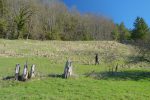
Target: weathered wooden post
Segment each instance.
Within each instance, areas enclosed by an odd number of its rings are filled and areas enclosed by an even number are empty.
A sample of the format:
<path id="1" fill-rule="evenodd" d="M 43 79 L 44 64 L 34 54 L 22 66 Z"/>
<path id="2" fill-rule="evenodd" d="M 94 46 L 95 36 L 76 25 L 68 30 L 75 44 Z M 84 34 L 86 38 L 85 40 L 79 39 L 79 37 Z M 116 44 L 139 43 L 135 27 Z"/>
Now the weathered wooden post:
<path id="1" fill-rule="evenodd" d="M 20 72 L 20 64 L 16 64 L 15 73 L 15 80 L 18 80 Z"/>
<path id="2" fill-rule="evenodd" d="M 64 78 L 67 78 L 71 76 L 72 74 L 72 62 L 69 60 L 68 59 L 65 65 L 64 72 L 63 76 L 64 74 Z"/>
<path id="3" fill-rule="evenodd" d="M 24 68 L 22 78 L 23 81 L 26 81 L 28 78 L 28 67 L 26 63 L 24 66 Z"/>
<path id="4" fill-rule="evenodd" d="M 98 54 L 95 54 L 95 65 L 99 64 L 99 59 Z"/>
<path id="5" fill-rule="evenodd" d="M 34 63 L 31 67 L 30 74 L 30 78 L 34 78 L 35 76 L 35 66 Z"/>
<path id="6" fill-rule="evenodd" d="M 118 70 L 118 62 L 115 69 L 115 72 L 119 71 Z"/>

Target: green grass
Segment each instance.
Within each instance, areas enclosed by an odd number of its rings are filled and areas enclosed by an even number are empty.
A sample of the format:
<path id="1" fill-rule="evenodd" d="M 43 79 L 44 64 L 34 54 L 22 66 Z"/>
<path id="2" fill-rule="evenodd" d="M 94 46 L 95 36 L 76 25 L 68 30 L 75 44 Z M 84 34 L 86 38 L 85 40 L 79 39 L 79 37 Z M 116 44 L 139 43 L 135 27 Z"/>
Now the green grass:
<path id="1" fill-rule="evenodd" d="M 127 63 L 126 57 L 136 55 L 136 51 L 133 47 L 129 45 L 125 45 L 110 41 L 109 42 L 105 41 L 70 42 L 54 41 L 44 41 L 46 42 L 28 40 L 28 42 L 21 40 L 12 40 L 14 41 L 6 40 L 0 40 L 0 96 L 0 100 L 149 100 L 150 96 L 150 64 L 147 62 L 141 62 L 135 63 L 133 62 Z M 14 74 L 15 64 L 20 63 L 21 65 L 21 74 L 23 70 L 23 66 L 28 58 L 29 69 L 32 64 L 36 64 L 36 70 L 37 76 L 35 79 L 29 80 L 25 82 L 11 80 L 2 80 L 2 78 L 9 76 L 13 76 Z M 55 75 L 62 74 L 67 57 L 69 57 L 72 56 L 73 60 L 73 71 L 75 76 L 68 79 L 64 79 L 60 77 L 53 77 L 49 75 L 53 74 Z M 118 53 L 115 55 L 120 55 L 118 59 L 122 59 L 111 63 L 106 63 L 104 55 L 109 47 L 108 55 L 109 54 L 117 49 L 119 49 L 114 53 Z M 94 52 L 99 52 L 101 56 L 102 60 L 100 65 L 93 65 L 93 58 Z M 119 62 L 119 67 L 118 72 L 114 73 L 108 72 L 109 66 L 115 66 Z M 48 54 L 48 56 L 43 56 L 43 54 Z M 36 50 L 38 51 L 38 55 L 36 54 Z M 122 64 L 126 65 L 122 68 Z M 26 43 L 29 44 L 31 45 L 26 45 Z M 108 45 L 106 46 L 106 42 Z M 69 50 L 67 49 L 69 46 Z"/>
<path id="2" fill-rule="evenodd" d="M 5 99 L 12 100 L 17 100 L 15 99 L 22 100 L 36 100 L 40 99 L 47 100 L 64 100 L 68 99 L 75 100 L 84 100 L 82 99 L 89 100 L 115 100 L 145 100 L 150 98 L 150 91 L 149 93 L 150 87 L 150 83 L 148 82 L 125 81 L 117 81 L 95 80 L 86 78 L 85 80 L 84 78 L 78 79 L 71 79 L 67 80 L 58 78 L 44 78 L 46 79 L 27 81 L 29 82 L 23 83 L 16 83 L 15 85 L 11 85 L 7 87 L 1 88 L 1 91 L 3 92 L 0 93 L 1 99 L 7 100 Z"/>

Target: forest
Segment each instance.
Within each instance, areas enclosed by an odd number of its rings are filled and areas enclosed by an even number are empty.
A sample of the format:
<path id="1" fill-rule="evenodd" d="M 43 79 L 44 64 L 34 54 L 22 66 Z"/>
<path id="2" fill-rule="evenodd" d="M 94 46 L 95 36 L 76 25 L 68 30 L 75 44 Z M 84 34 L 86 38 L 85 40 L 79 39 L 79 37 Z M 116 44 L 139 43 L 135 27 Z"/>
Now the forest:
<path id="1" fill-rule="evenodd" d="M 110 18 L 106 16 L 98 14 L 86 13 L 80 13 L 76 8 L 76 7 L 69 8 L 60 0 L 0 0 L 0 38 L 7 39 L 24 39 L 45 40 L 61 40 L 68 41 L 73 40 L 71 41 L 86 40 L 115 40 L 119 41 L 130 40 L 149 40 L 150 34 L 149 26 L 148 26 L 143 18 L 139 17 L 136 18 L 134 24 L 133 22 L 134 28 L 135 29 L 127 29 L 123 22 L 118 24 L 114 23 L 114 21 Z"/>

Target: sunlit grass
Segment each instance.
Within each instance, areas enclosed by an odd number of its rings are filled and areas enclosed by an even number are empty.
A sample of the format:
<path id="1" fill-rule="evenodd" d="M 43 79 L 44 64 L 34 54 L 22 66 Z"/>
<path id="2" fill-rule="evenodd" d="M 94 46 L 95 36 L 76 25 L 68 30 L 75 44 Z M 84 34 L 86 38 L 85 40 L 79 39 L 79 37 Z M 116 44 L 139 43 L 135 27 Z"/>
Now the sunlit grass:
<path id="1" fill-rule="evenodd" d="M 128 56 L 136 55 L 136 50 L 132 46 L 128 45 L 124 45 L 116 42 L 110 41 L 109 42 L 105 41 L 88 41 L 84 42 L 80 41 L 76 42 L 50 41 L 35 41 L 31 40 L 27 41 L 23 40 L 0 40 L 0 79 L 1 77 L 0 84 L 0 100 L 149 100 L 150 96 L 150 67 L 149 69 L 150 64 L 147 62 L 127 63 Z M 25 63 L 28 61 L 29 69 L 32 64 L 36 64 L 36 74 L 37 74 L 36 78 L 26 81 L 28 82 L 15 81 L 11 79 L 9 80 L 1 80 L 8 76 L 14 76 L 15 66 L 17 63 L 21 64 L 21 74 Z M 51 77 L 50 74 L 56 75 L 60 75 L 63 73 L 65 62 L 69 57 L 73 62 L 73 70 L 74 76 L 68 79 L 64 79 L 60 77 Z M 113 52 L 120 56 L 117 60 L 110 62 L 105 62 L 105 53 L 108 52 L 108 54 L 113 54 L 109 52 Z M 100 65 L 94 65 L 94 56 L 95 52 L 100 54 Z M 116 66 L 116 64 L 120 64 L 117 72 L 113 73 L 108 69 Z"/>

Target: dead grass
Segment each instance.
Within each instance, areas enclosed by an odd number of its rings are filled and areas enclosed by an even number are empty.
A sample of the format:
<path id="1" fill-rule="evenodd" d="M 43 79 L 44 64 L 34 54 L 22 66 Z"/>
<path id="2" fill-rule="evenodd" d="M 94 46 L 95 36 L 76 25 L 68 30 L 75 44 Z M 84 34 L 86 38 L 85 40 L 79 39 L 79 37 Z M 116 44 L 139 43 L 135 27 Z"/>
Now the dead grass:
<path id="1" fill-rule="evenodd" d="M 134 48 L 130 45 L 126 45 L 122 44 L 112 41 L 72 41 L 74 42 L 68 41 L 45 41 L 27 40 L 29 41 L 23 40 L 2 40 L 1 38 L 0 43 L 0 56 L 11 57 L 34 57 L 32 56 L 44 57 L 49 58 L 52 62 L 59 63 L 63 62 L 67 59 L 69 58 L 76 62 L 84 64 L 94 64 L 94 59 L 95 53 L 99 53 L 99 56 L 102 62 L 103 62 L 109 58 L 110 57 L 114 56 L 116 60 L 117 59 L 121 59 L 125 60 L 128 57 L 136 54 L 136 52 Z"/>

